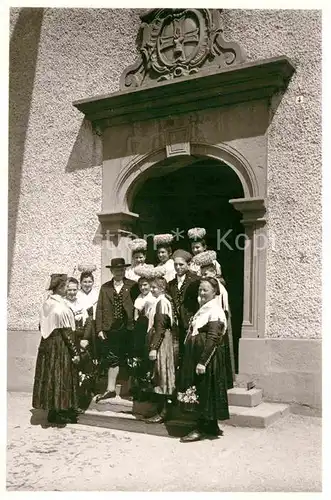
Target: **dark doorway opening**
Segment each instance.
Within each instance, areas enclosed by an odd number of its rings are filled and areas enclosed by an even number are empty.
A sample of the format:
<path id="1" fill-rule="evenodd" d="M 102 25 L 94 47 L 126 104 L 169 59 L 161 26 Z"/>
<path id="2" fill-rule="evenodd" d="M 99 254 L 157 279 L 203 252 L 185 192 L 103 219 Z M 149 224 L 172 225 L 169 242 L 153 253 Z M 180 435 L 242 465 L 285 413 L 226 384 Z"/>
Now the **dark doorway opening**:
<path id="1" fill-rule="evenodd" d="M 165 232 L 175 232 L 177 237 L 172 248 L 182 248 L 190 250 L 190 245 L 187 235 L 187 230 L 192 227 L 204 227 L 207 232 L 206 240 L 209 249 L 216 250 L 228 292 L 232 318 L 236 370 L 238 374 L 238 350 L 243 314 L 244 230 L 240 222 L 241 214 L 229 203 L 230 199 L 244 197 L 243 189 L 240 181 L 235 172 L 227 165 L 215 160 L 192 158 L 191 164 L 177 169 L 169 168 L 169 163 L 164 162 L 164 168 L 158 164 L 158 177 L 149 178 L 139 187 L 134 196 L 131 210 L 139 215 L 139 220 L 137 232 L 140 236 L 148 235 L 148 262 L 155 264 L 155 254 L 152 241 L 152 235 Z"/>

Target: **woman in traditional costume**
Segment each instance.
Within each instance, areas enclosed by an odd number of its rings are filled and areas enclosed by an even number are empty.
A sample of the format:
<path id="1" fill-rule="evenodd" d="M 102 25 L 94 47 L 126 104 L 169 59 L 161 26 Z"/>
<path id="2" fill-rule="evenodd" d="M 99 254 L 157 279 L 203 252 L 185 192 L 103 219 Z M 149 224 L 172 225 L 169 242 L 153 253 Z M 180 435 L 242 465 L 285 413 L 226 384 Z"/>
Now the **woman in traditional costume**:
<path id="1" fill-rule="evenodd" d="M 43 304 L 40 316 L 40 323 L 41 339 L 38 351 L 34 382 L 32 404 L 34 408 L 48 410 L 48 422 L 61 424 L 77 422 L 78 394 L 79 383 L 77 365 L 80 359 L 74 336 L 75 322 L 73 313 L 64 300 L 67 290 L 67 274 L 52 274 L 49 289 L 52 293 Z"/>
<path id="2" fill-rule="evenodd" d="M 157 277 L 158 268 L 155 268 L 156 277 L 152 278 L 150 283 L 151 287 L 151 291 L 156 300 L 149 312 L 148 317 L 148 340 L 149 360 L 154 363 L 152 374 L 153 393 L 157 403 L 157 413 L 153 416 L 145 420 L 149 423 L 161 423 L 168 418 L 169 405 L 175 392 L 176 369 L 178 358 L 179 344 L 177 334 L 177 329 L 174 329 L 174 312 L 171 300 L 165 295 L 167 283 L 164 277 Z"/>
<path id="3" fill-rule="evenodd" d="M 190 270 L 200 276 L 201 276 L 201 270 L 196 257 L 201 253 L 206 251 L 207 247 L 205 239 L 206 235 L 206 229 L 197 227 L 189 229 L 187 234 L 191 244 L 191 249 L 193 256 L 190 266 Z M 216 251 L 215 256 L 214 264 L 216 269 L 217 277 L 221 277 L 222 275 L 221 267 L 216 258 Z"/>
<path id="4" fill-rule="evenodd" d="M 139 279 L 139 275 L 135 271 L 136 268 L 145 264 L 146 260 L 147 244 L 146 240 L 140 238 L 136 238 L 129 242 L 129 246 L 131 250 L 132 256 L 132 262 L 131 266 L 126 269 L 125 276 L 129 279 L 137 282 Z"/>
<path id="5" fill-rule="evenodd" d="M 219 307 L 219 303 L 216 298 L 218 291 L 218 282 L 214 279 L 203 278 L 200 283 L 199 292 L 200 308 L 192 319 L 185 342 L 184 357 L 181 370 L 177 399 L 186 406 L 191 404 L 195 406 L 199 416 L 195 429 L 186 436 L 182 437 L 180 442 L 191 442 L 200 440 L 206 437 L 216 437 L 222 434 L 218 426 L 218 420 L 229 420 L 229 412 L 227 394 L 227 388 L 224 345 L 223 336 L 226 329 L 226 318 L 223 310 Z"/>
<path id="6" fill-rule="evenodd" d="M 227 377 L 228 389 L 232 388 L 235 380 L 235 365 L 234 354 L 233 339 L 231 317 L 228 295 L 228 293 L 221 279 L 217 277 L 217 272 L 215 266 L 216 252 L 212 251 L 206 251 L 196 256 L 198 265 L 200 265 L 202 277 L 207 278 L 215 278 L 218 282 L 220 292 L 217 298 L 220 308 L 222 308 L 225 314 L 227 321 L 227 329 L 224 340 L 226 355 L 226 361 Z"/>
<path id="7" fill-rule="evenodd" d="M 158 261 L 157 267 L 162 267 L 164 270 L 164 277 L 168 283 L 175 278 L 176 274 L 174 266 L 174 262 L 172 258 L 172 249 L 171 245 L 175 237 L 171 234 L 158 234 L 160 235 L 155 235 L 153 240 L 154 244 L 154 248 L 156 249 Z"/>

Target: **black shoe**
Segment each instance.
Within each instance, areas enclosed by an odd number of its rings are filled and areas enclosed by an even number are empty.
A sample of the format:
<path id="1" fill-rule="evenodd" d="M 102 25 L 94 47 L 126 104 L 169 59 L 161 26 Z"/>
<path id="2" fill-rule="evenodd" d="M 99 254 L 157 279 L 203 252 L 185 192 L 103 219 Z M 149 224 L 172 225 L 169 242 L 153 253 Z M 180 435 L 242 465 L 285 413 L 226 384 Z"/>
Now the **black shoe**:
<path id="1" fill-rule="evenodd" d="M 106 391 L 102 394 L 100 394 L 96 396 L 95 401 L 97 404 L 100 401 L 116 397 L 116 392 L 114 391 Z"/>
<path id="2" fill-rule="evenodd" d="M 48 412 L 47 421 L 50 423 L 56 423 L 57 416 L 58 416 L 56 411 L 55 410 L 51 410 L 49 411 Z"/>
<path id="3" fill-rule="evenodd" d="M 77 415 L 71 410 L 62 410 L 58 412 L 55 423 L 61 424 L 76 423 L 77 423 Z"/>
<path id="4" fill-rule="evenodd" d="M 145 420 L 146 423 L 155 423 L 155 424 L 159 423 L 159 424 L 164 422 L 165 419 L 164 416 L 160 415 L 161 414 L 157 414 L 153 416 L 146 419 Z"/>
<path id="5" fill-rule="evenodd" d="M 194 430 L 185 436 L 180 439 L 180 442 L 185 443 L 198 441 L 204 439 L 205 436 L 200 432 L 198 430 Z"/>
<path id="6" fill-rule="evenodd" d="M 210 438 L 216 438 L 220 436 L 223 436 L 223 432 L 218 426 L 216 427 L 215 427 L 204 429 L 204 433 Z"/>

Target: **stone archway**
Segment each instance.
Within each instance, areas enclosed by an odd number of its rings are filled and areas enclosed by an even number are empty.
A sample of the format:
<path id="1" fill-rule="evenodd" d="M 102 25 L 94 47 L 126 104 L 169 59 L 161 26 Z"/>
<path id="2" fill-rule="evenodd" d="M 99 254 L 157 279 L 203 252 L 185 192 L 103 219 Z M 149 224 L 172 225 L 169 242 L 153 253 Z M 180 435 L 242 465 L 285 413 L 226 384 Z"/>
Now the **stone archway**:
<path id="1" fill-rule="evenodd" d="M 265 302 L 266 258 L 265 205 L 263 195 L 263 187 L 256 177 L 254 170 L 246 158 L 234 148 L 224 144 L 214 145 L 187 142 L 175 143 L 143 155 L 137 155 L 121 169 L 110 186 L 104 185 L 104 197 L 108 210 L 97 215 L 106 236 L 103 241 L 102 259 L 103 269 L 111 256 L 118 255 L 125 255 L 129 260 L 128 242 L 135 230 L 135 225 L 139 215 L 130 211 L 131 202 L 135 192 L 159 164 L 167 159 L 181 168 L 190 163 L 192 157 L 202 157 L 216 159 L 232 168 L 241 181 L 245 197 L 229 200 L 235 209 L 241 212 L 243 217 L 241 221 L 245 229 L 246 240 L 244 252 L 244 299 L 243 318 L 241 338 L 252 338 L 263 337 L 265 333 Z"/>
<path id="2" fill-rule="evenodd" d="M 245 198 L 254 198 L 260 195 L 260 188 L 253 169 L 250 164 L 241 153 L 229 145 L 223 144 L 215 145 L 191 142 L 184 144 L 180 144 L 180 148 L 175 148 L 176 144 L 165 148 L 150 152 L 144 155 L 138 155 L 127 165 L 120 172 L 115 181 L 109 194 L 109 198 L 113 200 L 113 208 L 120 212 L 129 213 L 130 202 L 136 188 L 146 177 L 151 168 L 168 158 L 174 160 L 181 156 L 182 166 L 185 166 L 186 162 L 190 156 L 198 156 L 220 160 L 232 168 L 239 178 L 242 184 Z"/>

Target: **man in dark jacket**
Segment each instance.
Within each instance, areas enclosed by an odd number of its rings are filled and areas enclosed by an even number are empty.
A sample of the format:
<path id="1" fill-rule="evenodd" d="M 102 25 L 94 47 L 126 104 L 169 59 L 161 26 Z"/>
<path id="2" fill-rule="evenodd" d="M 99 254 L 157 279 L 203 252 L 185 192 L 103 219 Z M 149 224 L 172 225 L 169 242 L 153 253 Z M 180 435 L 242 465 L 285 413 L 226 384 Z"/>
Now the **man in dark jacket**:
<path id="1" fill-rule="evenodd" d="M 177 320 L 179 333 L 179 360 L 181 360 L 183 351 L 184 343 L 191 317 L 195 314 L 199 307 L 198 300 L 198 292 L 200 281 L 199 277 L 194 273 L 189 270 L 189 265 L 192 255 L 184 250 L 177 250 L 173 255 L 174 265 L 176 273 L 176 277 L 168 283 L 167 291 L 173 302 Z"/>
<path id="2" fill-rule="evenodd" d="M 133 281 L 125 278 L 125 270 L 129 265 L 121 258 L 113 258 L 110 265 L 105 267 L 110 268 L 114 278 L 103 284 L 100 290 L 96 312 L 96 333 L 100 343 L 100 353 L 101 363 L 108 368 L 108 382 L 106 392 L 97 396 L 96 401 L 111 398 L 116 396 L 115 387 L 120 364 L 125 363 L 130 353 L 130 349 L 133 326 L 133 321 L 134 301 L 139 291 L 137 293 L 137 284 Z"/>

